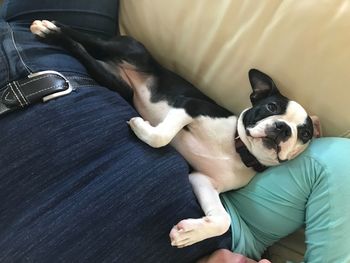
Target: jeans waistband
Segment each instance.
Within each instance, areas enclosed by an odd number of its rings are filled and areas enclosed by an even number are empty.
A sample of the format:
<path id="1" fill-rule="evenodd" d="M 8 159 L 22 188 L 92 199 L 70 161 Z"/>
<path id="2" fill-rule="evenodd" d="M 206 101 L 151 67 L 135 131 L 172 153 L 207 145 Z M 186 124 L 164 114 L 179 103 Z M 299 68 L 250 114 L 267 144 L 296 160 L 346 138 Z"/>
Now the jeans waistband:
<path id="1" fill-rule="evenodd" d="M 31 73 L 46 70 L 55 70 L 67 74 L 64 72 L 75 75 L 88 75 L 84 66 L 76 59 L 61 47 L 39 41 L 30 31 L 28 27 L 14 23 L 8 23 L 0 20 L 0 35 L 1 39 L 0 46 L 0 87 L 1 87 L 12 81 L 24 78 Z"/>

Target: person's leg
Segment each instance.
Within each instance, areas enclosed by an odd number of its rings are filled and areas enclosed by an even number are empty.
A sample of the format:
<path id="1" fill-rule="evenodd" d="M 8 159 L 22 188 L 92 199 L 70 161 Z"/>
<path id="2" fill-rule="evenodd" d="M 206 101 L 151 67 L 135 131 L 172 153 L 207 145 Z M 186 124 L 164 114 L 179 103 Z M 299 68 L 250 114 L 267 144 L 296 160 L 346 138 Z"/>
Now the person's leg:
<path id="1" fill-rule="evenodd" d="M 93 86 L 79 86 L 69 95 L 48 102 L 33 105 L 24 110 L 14 112 L 0 118 L 0 262 L 48 262 L 52 261 L 73 262 L 190 262 L 219 248 L 229 247 L 231 240 L 229 231 L 223 236 L 205 241 L 185 249 L 177 249 L 170 246 L 169 231 L 182 218 L 203 216 L 188 181 L 188 169 L 183 159 L 172 148 L 153 149 L 138 140 L 129 129 L 126 121 L 138 114 L 117 94 L 97 85 Z M 81 64 L 64 51 L 55 46 L 41 43 L 29 32 L 29 28 L 15 22 L 2 22 L 0 28 L 2 35 L 0 54 L 3 63 L 0 63 L 1 87 L 10 81 L 25 77 L 31 72 L 42 70 L 54 70 L 78 78 L 89 77 Z"/>
<path id="2" fill-rule="evenodd" d="M 305 256 L 306 262 L 349 262 L 350 233 L 350 164 L 349 160 L 350 152 L 350 139 L 325 138 L 316 139 L 306 151 L 296 159 L 277 167 L 271 168 L 255 177 L 246 187 L 237 191 L 222 194 L 223 201 L 231 213 L 232 219 L 232 228 L 234 241 L 233 251 L 245 254 L 251 257 L 259 258 L 264 249 L 279 239 L 287 235 L 306 224 L 306 236 L 307 250 Z"/>
<path id="3" fill-rule="evenodd" d="M 29 262 L 47 262 L 51 261 L 84 262 L 190 262 L 220 247 L 228 247 L 230 243 L 230 236 L 210 240 L 185 249 L 178 249 L 171 247 L 168 234 L 173 225 L 183 218 L 192 217 L 201 217 L 203 213 L 197 203 L 188 180 L 188 168 L 183 159 L 169 147 L 156 150 L 140 142 L 129 129 L 126 120 L 136 115 L 127 104 L 112 92 L 104 90 L 100 87 L 82 87 L 76 93 L 45 104 L 36 105 L 22 112 L 15 112 L 2 119 L 0 127 L 0 197 L 2 201 L 0 205 L 0 262 L 18 262 L 25 259 Z"/>
<path id="4" fill-rule="evenodd" d="M 54 45 L 50 45 L 37 41 L 28 29 L 31 23 L 36 19 L 46 18 L 52 20 L 58 20 L 79 29 L 91 33 L 107 37 L 111 37 L 118 33 L 118 14 L 119 0 L 103 0 L 99 1 L 87 0 L 78 0 L 68 1 L 62 0 L 54 1 L 30 0 L 32 1 L 10 0 L 5 0 L 1 8 L 1 24 L 3 52 L 5 53 L 4 58 L 8 60 L 7 65 L 3 67 L 5 71 L 4 77 L 0 79 L 1 84 L 22 78 L 33 72 L 45 70 L 54 70 L 63 73 L 70 73 L 83 75 L 87 75 L 85 68 L 79 63 L 66 51 L 59 47 Z"/>
<path id="5" fill-rule="evenodd" d="M 74 93 L 47 103 L 33 105 L 24 110 L 15 112 L 0 118 L 0 202 L 0 262 L 19 262 L 25 259 L 29 262 L 47 262 L 51 261 L 82 262 L 190 262 L 220 247 L 230 247 L 230 233 L 223 237 L 206 241 L 186 249 L 177 249 L 170 246 L 169 232 L 174 224 L 183 218 L 204 216 L 192 192 L 188 179 L 188 169 L 183 159 L 170 148 L 156 149 L 149 147 L 137 139 L 129 129 L 126 121 L 137 115 L 117 94 L 99 86 L 88 87 L 80 86 Z"/>

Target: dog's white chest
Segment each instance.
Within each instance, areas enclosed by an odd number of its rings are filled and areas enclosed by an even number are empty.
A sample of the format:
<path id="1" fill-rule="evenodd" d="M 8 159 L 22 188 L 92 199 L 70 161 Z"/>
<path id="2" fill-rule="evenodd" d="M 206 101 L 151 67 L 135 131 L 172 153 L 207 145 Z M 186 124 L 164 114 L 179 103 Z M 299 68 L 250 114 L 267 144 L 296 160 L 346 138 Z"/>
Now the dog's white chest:
<path id="1" fill-rule="evenodd" d="M 236 128 L 236 123 L 237 119 L 234 115 L 228 118 L 212 118 L 203 116 L 195 119 L 187 128 L 180 131 L 176 136 L 171 143 L 184 157 L 196 171 L 203 173 L 212 178 L 220 192 L 226 191 L 230 189 L 238 188 L 244 185 L 254 176 L 255 172 L 245 166 L 236 152 L 234 145 L 234 136 Z"/>
<path id="2" fill-rule="evenodd" d="M 171 145 L 186 159 L 195 170 L 204 174 L 211 178 L 217 189 L 221 192 L 241 187 L 249 182 L 255 173 L 252 169 L 245 167 L 235 149 L 234 140 L 237 122 L 237 116 L 232 116 L 225 118 L 214 118 L 206 116 L 200 116 L 195 118 L 175 135 L 171 141 Z M 138 125 L 138 129 L 132 128 L 138 137 L 147 143 L 154 146 L 162 143 L 152 139 L 155 134 L 157 138 L 163 137 L 156 134 L 160 131 L 164 136 L 177 129 L 177 124 L 184 115 L 187 115 L 183 109 L 176 109 L 172 107 L 165 101 L 151 102 L 152 96 L 149 87 L 154 79 L 150 78 L 134 85 L 134 103 L 135 107 L 141 116 L 151 124 L 151 126 L 144 123 L 139 119 L 137 124 L 134 122 L 132 126 Z M 171 111 L 171 118 L 168 116 Z"/>

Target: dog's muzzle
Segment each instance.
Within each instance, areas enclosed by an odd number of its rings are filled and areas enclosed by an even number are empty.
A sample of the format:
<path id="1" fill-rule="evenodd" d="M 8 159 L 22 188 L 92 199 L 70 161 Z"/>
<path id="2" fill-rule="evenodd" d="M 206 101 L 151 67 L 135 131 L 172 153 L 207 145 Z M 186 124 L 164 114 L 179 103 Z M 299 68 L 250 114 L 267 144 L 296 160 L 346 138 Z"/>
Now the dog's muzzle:
<path id="1" fill-rule="evenodd" d="M 286 123 L 282 121 L 277 121 L 271 126 L 266 128 L 265 131 L 266 136 L 263 140 L 265 147 L 270 148 L 278 148 L 280 143 L 283 142 L 287 141 L 291 136 L 292 135 L 292 131 L 289 125 Z"/>

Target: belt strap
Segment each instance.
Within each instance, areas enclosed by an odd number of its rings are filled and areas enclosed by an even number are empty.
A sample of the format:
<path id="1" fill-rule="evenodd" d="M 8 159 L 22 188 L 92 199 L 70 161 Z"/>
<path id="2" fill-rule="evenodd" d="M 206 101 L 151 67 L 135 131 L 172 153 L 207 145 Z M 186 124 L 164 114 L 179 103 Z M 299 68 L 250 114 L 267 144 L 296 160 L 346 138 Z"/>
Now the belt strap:
<path id="1" fill-rule="evenodd" d="M 96 85 L 95 81 L 89 78 L 70 76 L 66 77 L 60 73 L 55 71 L 43 71 L 31 74 L 26 78 L 8 83 L 8 84 L 0 89 L 0 115 L 2 115 L 18 109 L 25 108 L 30 105 L 41 101 L 45 102 L 68 94 L 78 86 L 83 85 Z"/>

